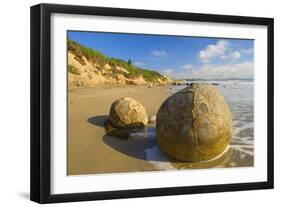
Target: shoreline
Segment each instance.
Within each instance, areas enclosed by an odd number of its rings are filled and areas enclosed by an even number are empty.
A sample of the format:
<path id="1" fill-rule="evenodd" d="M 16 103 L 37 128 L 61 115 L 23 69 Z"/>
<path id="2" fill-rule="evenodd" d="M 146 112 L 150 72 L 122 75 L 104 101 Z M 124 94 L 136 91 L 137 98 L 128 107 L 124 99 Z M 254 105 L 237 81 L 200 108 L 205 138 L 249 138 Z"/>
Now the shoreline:
<path id="1" fill-rule="evenodd" d="M 190 163 L 180 162 L 169 158 L 162 154 L 156 142 L 155 131 L 155 125 L 149 125 L 135 137 L 131 140 L 123 140 L 112 136 L 106 135 L 103 124 L 108 118 L 110 106 L 117 99 L 125 96 L 133 98 L 139 101 L 145 107 L 148 116 L 156 114 L 160 106 L 174 91 L 174 85 L 156 86 L 151 87 L 147 86 L 125 85 L 97 85 L 97 87 L 81 88 L 77 87 L 68 90 L 68 145 L 67 164 L 68 168 L 67 175 L 82 175 L 93 174 L 138 172 L 186 169 L 193 169 L 239 167 L 248 167 L 253 166 L 253 156 L 247 154 L 235 147 L 237 140 L 233 137 L 229 150 L 223 154 L 217 159 L 211 161 L 198 163 Z"/>

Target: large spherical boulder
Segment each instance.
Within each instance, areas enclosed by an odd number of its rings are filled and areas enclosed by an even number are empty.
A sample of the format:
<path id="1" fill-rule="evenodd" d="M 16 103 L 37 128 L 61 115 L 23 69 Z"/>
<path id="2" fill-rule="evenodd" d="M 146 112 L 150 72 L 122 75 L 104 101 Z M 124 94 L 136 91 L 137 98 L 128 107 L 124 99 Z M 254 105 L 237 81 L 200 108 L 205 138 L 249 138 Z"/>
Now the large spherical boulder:
<path id="1" fill-rule="evenodd" d="M 162 151 L 167 155 L 178 160 L 193 162 L 209 160 L 218 156 L 224 152 L 228 146 L 232 136 L 232 117 L 226 102 L 216 86 L 205 84 L 199 84 L 197 83 L 181 90 L 168 98 L 161 106 L 157 114 L 156 126 L 157 140 Z"/>
<path id="2" fill-rule="evenodd" d="M 148 119 L 146 111 L 144 107 L 136 100 L 132 98 L 125 97 L 117 100 L 111 105 L 110 112 L 109 120 L 113 127 L 120 128 L 132 128 L 143 127 L 148 124 Z"/>

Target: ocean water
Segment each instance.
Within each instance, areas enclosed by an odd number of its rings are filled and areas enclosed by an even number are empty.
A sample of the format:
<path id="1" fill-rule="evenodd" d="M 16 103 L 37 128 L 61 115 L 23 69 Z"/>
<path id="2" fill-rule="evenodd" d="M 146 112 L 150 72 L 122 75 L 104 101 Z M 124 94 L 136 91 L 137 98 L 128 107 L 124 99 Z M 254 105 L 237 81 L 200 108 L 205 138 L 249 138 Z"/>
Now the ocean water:
<path id="1" fill-rule="evenodd" d="M 204 83 L 216 84 L 225 98 L 232 113 L 234 133 L 229 147 L 226 152 L 216 159 L 205 162 L 191 163 L 179 162 L 172 160 L 165 156 L 160 150 L 156 141 L 155 126 L 150 126 L 148 130 L 141 132 L 133 133 L 129 134 L 132 139 L 149 139 L 153 143 L 149 148 L 145 149 L 146 158 L 156 169 L 161 170 L 198 168 L 225 167 L 246 167 L 253 166 L 254 162 L 254 107 L 253 103 L 254 93 L 253 88 L 254 82 L 250 80 L 226 80 L 222 81 L 204 81 Z M 174 93 L 186 87 L 187 86 L 174 86 L 170 88 L 170 92 Z M 195 82 L 203 82 L 201 81 L 192 81 Z M 189 80 L 188 83 L 192 83 Z"/>

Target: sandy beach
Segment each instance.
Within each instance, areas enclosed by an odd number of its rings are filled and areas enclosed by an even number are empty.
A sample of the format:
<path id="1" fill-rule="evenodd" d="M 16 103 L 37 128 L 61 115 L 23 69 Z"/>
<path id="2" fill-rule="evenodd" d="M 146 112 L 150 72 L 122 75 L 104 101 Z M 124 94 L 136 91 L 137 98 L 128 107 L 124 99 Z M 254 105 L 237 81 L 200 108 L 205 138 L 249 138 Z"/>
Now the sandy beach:
<path id="1" fill-rule="evenodd" d="M 254 162 L 253 151 L 253 132 L 251 122 L 249 128 L 246 120 L 251 120 L 250 115 L 241 111 L 239 107 L 236 107 L 232 100 L 229 101 L 233 116 L 234 122 L 234 134 L 230 146 L 226 152 L 216 159 L 210 161 L 193 163 L 179 162 L 165 156 L 160 150 L 156 142 L 155 125 L 151 124 L 140 132 L 134 133 L 130 133 L 130 140 L 122 139 L 107 135 L 104 128 L 104 123 L 108 118 L 109 110 L 112 103 L 119 98 L 124 97 L 130 97 L 139 101 L 146 109 L 148 116 L 155 115 L 163 101 L 172 94 L 173 86 L 158 86 L 154 87 L 125 85 L 121 86 L 107 86 L 106 85 L 93 88 L 69 88 L 68 95 L 68 164 L 68 175 L 98 174 L 103 173 L 134 172 L 165 170 L 190 169 L 238 167 L 248 167 L 253 166 Z M 242 104 L 244 99 L 239 99 L 237 103 Z M 245 105 L 243 105 L 242 109 L 245 109 Z M 230 95 L 225 94 L 228 98 Z"/>
<path id="2" fill-rule="evenodd" d="M 141 140 L 137 142 L 131 142 L 106 135 L 103 124 L 107 120 L 111 104 L 118 98 L 128 96 L 136 99 L 143 104 L 147 111 L 147 115 L 155 115 L 161 103 L 172 93 L 168 91 L 169 86 L 161 86 L 150 88 L 143 86 L 120 86 L 112 87 L 102 86 L 95 88 L 69 89 L 68 98 L 68 175 L 88 174 L 99 173 L 126 172 L 158 170 L 153 165 L 147 162 L 144 150 L 150 146 L 151 142 L 145 142 Z"/>

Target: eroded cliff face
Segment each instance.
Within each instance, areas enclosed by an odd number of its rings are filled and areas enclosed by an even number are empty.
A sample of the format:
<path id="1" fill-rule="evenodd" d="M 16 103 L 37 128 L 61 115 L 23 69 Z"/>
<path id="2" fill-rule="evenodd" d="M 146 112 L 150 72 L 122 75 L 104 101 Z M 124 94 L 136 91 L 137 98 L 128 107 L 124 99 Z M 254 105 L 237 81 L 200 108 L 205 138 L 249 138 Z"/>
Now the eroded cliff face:
<path id="1" fill-rule="evenodd" d="M 80 61 L 76 57 L 74 53 L 68 52 L 68 81 L 69 85 L 73 86 L 84 87 L 93 87 L 97 85 L 107 84 L 108 85 L 121 84 L 126 85 L 146 85 L 150 86 L 157 85 L 163 85 L 170 84 L 174 81 L 167 76 L 162 75 L 154 80 L 150 81 L 145 80 L 143 76 L 141 75 L 134 77 L 129 78 L 125 75 L 129 73 L 125 68 L 118 66 L 112 66 L 108 64 L 102 65 L 98 64 L 93 61 L 91 61 L 84 57 L 80 57 Z"/>

